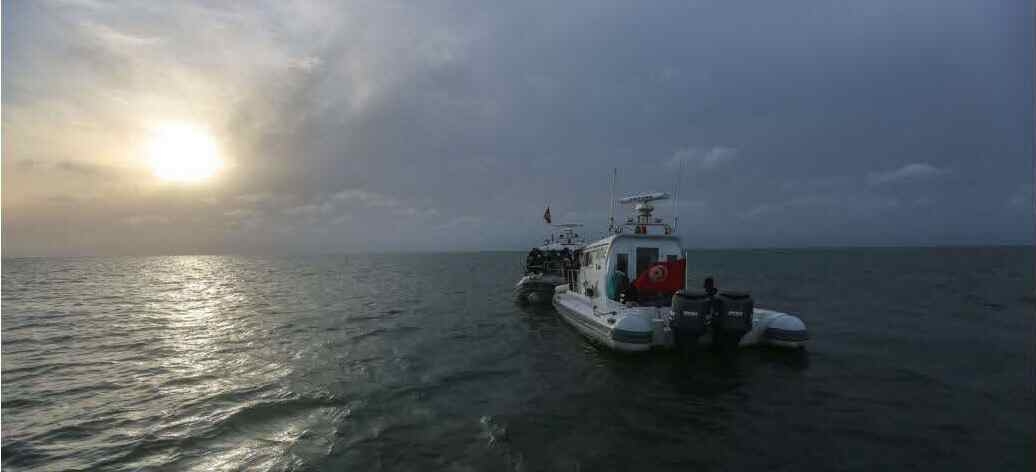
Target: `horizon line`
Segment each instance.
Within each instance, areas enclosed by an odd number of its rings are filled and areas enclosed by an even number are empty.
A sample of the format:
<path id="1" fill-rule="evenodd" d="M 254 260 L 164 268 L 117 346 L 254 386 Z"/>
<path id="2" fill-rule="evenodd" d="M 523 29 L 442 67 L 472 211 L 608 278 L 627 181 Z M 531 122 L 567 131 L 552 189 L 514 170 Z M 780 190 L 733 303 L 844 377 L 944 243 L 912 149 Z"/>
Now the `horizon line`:
<path id="1" fill-rule="evenodd" d="M 33 259 L 121 258 L 172 257 L 234 256 L 253 257 L 307 257 L 345 255 L 406 255 L 501 253 L 521 253 L 529 249 L 498 249 L 413 250 L 327 251 L 278 251 L 265 253 L 255 252 L 163 253 L 56 255 L 0 255 L 0 260 Z M 890 245 L 822 245 L 719 247 L 684 248 L 684 251 L 778 251 L 782 250 L 805 251 L 857 249 L 971 249 L 994 248 L 1034 248 L 1034 243 L 990 243 L 988 244 L 938 244 L 922 245 L 916 244 Z"/>

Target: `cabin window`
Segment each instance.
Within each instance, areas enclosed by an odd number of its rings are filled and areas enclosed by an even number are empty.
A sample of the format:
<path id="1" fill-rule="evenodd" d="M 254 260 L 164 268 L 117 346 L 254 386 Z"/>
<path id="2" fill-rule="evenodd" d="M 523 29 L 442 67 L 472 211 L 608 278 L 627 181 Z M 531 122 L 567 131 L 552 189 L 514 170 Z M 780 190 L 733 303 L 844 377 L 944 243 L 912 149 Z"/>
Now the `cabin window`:
<path id="1" fill-rule="evenodd" d="M 616 270 L 623 273 L 628 277 L 630 276 L 629 272 L 628 261 L 628 254 L 624 253 L 616 253 Z"/>
<path id="2" fill-rule="evenodd" d="M 678 256 L 676 255 L 667 255 L 666 258 L 667 262 L 674 262 L 678 260 Z"/>
<path id="3" fill-rule="evenodd" d="M 639 247 L 636 250 L 636 275 L 630 279 L 635 279 L 652 265 L 658 262 L 659 254 L 659 248 Z"/>

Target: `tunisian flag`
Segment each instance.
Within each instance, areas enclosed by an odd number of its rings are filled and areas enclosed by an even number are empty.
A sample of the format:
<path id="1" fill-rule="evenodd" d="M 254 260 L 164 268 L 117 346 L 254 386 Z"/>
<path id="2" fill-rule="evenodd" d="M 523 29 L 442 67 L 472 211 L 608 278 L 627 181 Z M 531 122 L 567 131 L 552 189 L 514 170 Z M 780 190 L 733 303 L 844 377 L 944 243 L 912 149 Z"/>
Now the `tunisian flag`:
<path id="1" fill-rule="evenodd" d="M 686 259 L 680 259 L 673 261 L 661 261 L 651 265 L 648 269 L 641 273 L 633 283 L 633 286 L 642 294 L 670 294 L 685 288 L 685 279 Z"/>

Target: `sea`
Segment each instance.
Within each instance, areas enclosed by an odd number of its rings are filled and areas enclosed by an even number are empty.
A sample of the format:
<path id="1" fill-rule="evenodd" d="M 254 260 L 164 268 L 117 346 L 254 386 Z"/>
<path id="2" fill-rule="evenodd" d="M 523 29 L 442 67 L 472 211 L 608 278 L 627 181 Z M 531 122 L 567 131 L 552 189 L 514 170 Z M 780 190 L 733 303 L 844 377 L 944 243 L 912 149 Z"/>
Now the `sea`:
<path id="1" fill-rule="evenodd" d="M 805 350 L 745 347 L 732 356 L 704 351 L 690 359 L 667 352 L 622 356 L 592 346 L 547 307 L 518 306 L 511 291 L 521 272 L 522 253 L 383 254 L 264 257 L 230 256 L 2 259 L 2 391 L 2 469 L 8 471 L 125 470 L 365 470 L 533 471 L 538 470 L 1033 470 L 1036 439 L 1034 258 L 1032 247 L 691 251 L 688 256 L 691 283 L 712 275 L 720 288 L 750 289 L 757 305 L 798 314 L 813 337 Z"/>

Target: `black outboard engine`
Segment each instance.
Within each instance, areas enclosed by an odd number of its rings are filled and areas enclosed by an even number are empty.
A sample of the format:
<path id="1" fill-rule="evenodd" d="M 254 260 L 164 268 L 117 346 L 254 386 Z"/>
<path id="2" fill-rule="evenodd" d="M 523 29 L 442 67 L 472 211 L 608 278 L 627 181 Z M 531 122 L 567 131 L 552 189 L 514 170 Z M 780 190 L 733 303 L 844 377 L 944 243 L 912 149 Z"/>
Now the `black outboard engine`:
<path id="1" fill-rule="evenodd" d="M 713 330 L 714 342 L 720 349 L 729 349 L 736 348 L 741 338 L 752 329 L 754 309 L 754 302 L 749 292 L 722 291 L 714 300 Z"/>
<path id="2" fill-rule="evenodd" d="M 707 318 L 711 315 L 712 305 L 712 300 L 707 292 L 695 290 L 682 290 L 673 294 L 672 305 L 673 319 L 669 322 L 674 334 L 674 342 L 678 350 L 685 354 L 690 354 L 696 348 L 699 338 L 707 332 Z"/>

